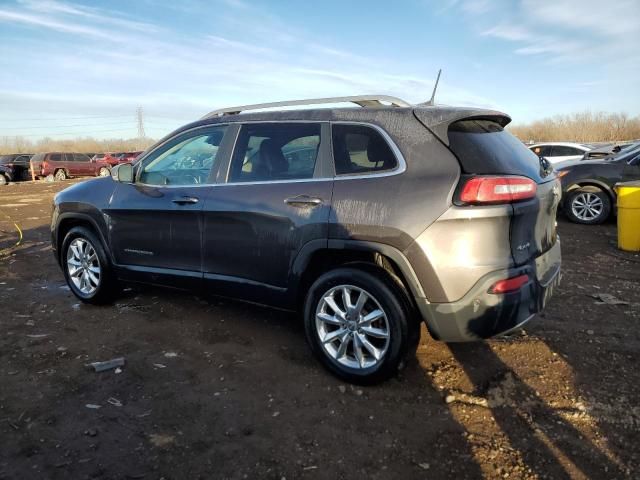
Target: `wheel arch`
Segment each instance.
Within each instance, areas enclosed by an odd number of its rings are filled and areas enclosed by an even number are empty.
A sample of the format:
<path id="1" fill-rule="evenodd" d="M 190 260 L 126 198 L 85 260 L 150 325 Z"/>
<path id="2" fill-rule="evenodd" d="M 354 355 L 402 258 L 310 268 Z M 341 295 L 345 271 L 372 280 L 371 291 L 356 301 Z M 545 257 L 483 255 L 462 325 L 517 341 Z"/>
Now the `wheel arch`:
<path id="1" fill-rule="evenodd" d="M 69 178 L 70 178 L 69 172 L 68 172 L 67 168 L 60 166 L 62 167 L 58 167 L 54 168 L 52 174 L 55 176 L 57 172 L 61 170 L 64 171 L 66 177 Z"/>
<path id="2" fill-rule="evenodd" d="M 73 213 L 64 213 L 59 215 L 54 229 L 52 232 L 52 240 L 55 247 L 57 261 L 61 264 L 61 248 L 65 237 L 72 228 L 79 226 L 87 227 L 99 237 L 108 256 L 112 257 L 102 229 L 101 229 L 96 220 L 87 214 L 79 213 Z M 111 262 L 114 259 L 110 258 Z"/>
<path id="3" fill-rule="evenodd" d="M 604 182 L 598 180 L 592 179 L 587 179 L 574 182 L 574 183 L 567 187 L 565 191 L 568 193 L 581 188 L 588 187 L 594 187 L 604 191 L 607 193 L 613 203 L 615 203 L 616 199 L 616 195 L 613 189 L 609 185 Z"/>
<path id="4" fill-rule="evenodd" d="M 391 246 L 367 241 L 343 240 L 316 240 L 308 243 L 297 256 L 293 264 L 290 282 L 293 292 L 292 297 L 296 299 L 296 307 L 300 307 L 311 284 L 322 274 L 332 269 L 348 264 L 360 263 L 381 268 L 397 279 L 406 292 L 409 300 L 413 305 L 416 298 L 425 296 L 421 285 L 407 258 L 398 250 Z"/>

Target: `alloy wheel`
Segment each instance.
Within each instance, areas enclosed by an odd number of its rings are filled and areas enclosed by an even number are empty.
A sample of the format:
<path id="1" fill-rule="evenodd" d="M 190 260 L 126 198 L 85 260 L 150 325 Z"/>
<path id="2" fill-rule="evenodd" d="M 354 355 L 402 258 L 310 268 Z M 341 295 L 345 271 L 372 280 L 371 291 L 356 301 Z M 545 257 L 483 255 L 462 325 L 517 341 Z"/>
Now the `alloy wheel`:
<path id="1" fill-rule="evenodd" d="M 77 289 L 84 295 L 91 295 L 96 292 L 100 284 L 101 274 L 101 266 L 95 249 L 87 239 L 83 238 L 75 238 L 70 244 L 67 253 L 67 259 L 66 261 L 69 277 Z"/>
<path id="2" fill-rule="evenodd" d="M 372 294 L 361 288 L 351 285 L 339 285 L 328 290 L 321 298 L 317 306 L 315 322 L 317 335 L 324 350 L 329 356 L 339 363 L 350 368 L 360 369 L 371 368 L 382 362 L 389 346 L 390 340 L 390 330 L 387 315 Z"/>
<path id="3" fill-rule="evenodd" d="M 579 219 L 585 221 L 593 221 L 602 215 L 604 208 L 604 203 L 600 197 L 594 193 L 588 192 L 584 192 L 575 196 L 571 204 L 572 213 Z"/>
<path id="4" fill-rule="evenodd" d="M 104 177 L 111 175 L 109 169 L 102 167 L 99 171 L 99 176 Z"/>

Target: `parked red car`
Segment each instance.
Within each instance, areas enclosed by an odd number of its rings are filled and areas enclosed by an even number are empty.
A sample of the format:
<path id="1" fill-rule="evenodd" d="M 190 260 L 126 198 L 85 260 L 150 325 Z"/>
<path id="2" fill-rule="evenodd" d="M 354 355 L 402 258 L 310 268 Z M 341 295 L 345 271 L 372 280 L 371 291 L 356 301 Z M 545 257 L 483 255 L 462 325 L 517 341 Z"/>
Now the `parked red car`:
<path id="1" fill-rule="evenodd" d="M 137 150 L 136 152 L 106 152 L 101 154 L 97 154 L 93 156 L 92 161 L 103 161 L 107 163 L 112 167 L 119 164 L 124 163 L 133 163 L 142 152 Z"/>
<path id="2" fill-rule="evenodd" d="M 123 153 L 121 159 L 121 163 L 134 163 L 137 159 L 143 152 L 141 151 L 135 151 L 133 152 L 127 152 Z"/>
<path id="3" fill-rule="evenodd" d="M 110 175 L 110 164 L 102 160 L 92 161 L 87 155 L 79 153 L 63 153 L 53 152 L 36 154 L 31 160 L 37 176 L 42 178 L 51 175 L 57 180 L 63 180 L 67 178 L 78 176 L 106 176 Z"/>

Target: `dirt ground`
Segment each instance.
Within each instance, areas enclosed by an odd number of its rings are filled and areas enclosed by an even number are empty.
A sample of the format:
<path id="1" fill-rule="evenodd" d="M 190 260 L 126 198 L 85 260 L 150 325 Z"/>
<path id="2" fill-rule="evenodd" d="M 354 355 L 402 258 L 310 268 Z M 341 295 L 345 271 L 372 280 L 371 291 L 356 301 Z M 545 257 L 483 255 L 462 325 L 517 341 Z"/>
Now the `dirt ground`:
<path id="1" fill-rule="evenodd" d="M 306 346 L 301 325 L 293 315 L 236 302 L 138 286 L 127 291 L 113 306 L 97 307 L 80 304 L 69 291 L 48 247 L 51 196 L 70 182 L 11 185 L 0 189 L 0 358 L 0 479 L 75 478 L 133 479 L 258 478 L 289 479 L 486 478 L 639 478 L 640 470 L 640 256 L 617 251 L 615 223 L 586 228 L 559 219 L 563 250 L 563 283 L 544 314 L 511 338 L 472 344 L 449 345 L 432 340 L 424 330 L 416 361 L 394 379 L 376 387 L 353 387 L 336 380 L 319 366 Z M 127 362 L 121 372 L 92 373 L 84 364 L 124 356 Z M 627 304 L 611 304 L 593 296 L 608 293 Z M 25 238 L 15 247 L 18 237 L 13 221 L 22 229 Z"/>

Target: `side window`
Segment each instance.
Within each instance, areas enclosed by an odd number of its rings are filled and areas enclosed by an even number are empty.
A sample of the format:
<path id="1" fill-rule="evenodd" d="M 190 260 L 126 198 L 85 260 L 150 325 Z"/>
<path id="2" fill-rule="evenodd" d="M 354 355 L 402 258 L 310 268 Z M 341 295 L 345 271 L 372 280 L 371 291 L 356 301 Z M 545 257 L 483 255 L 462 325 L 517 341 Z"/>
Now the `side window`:
<path id="1" fill-rule="evenodd" d="M 389 145 L 378 131 L 370 127 L 362 125 L 340 124 L 333 124 L 332 129 L 333 153 L 337 175 L 372 173 L 392 170 L 398 166 L 398 161 Z"/>
<path id="2" fill-rule="evenodd" d="M 572 147 L 564 146 L 554 146 L 552 156 L 575 156 L 584 154 L 584 152 L 578 149 Z"/>
<path id="3" fill-rule="evenodd" d="M 138 181 L 145 184 L 154 185 L 189 185 L 206 183 L 212 169 L 219 160 L 218 151 L 226 130 L 226 126 L 220 126 L 181 137 L 169 143 L 146 158 L 141 168 Z"/>
<path id="4" fill-rule="evenodd" d="M 303 179 L 313 178 L 321 135 L 321 125 L 314 123 L 291 124 L 285 123 L 270 123 L 268 124 L 251 124 L 243 125 L 237 142 L 233 157 L 229 182 L 246 182 Z"/>
<path id="5" fill-rule="evenodd" d="M 73 160 L 76 162 L 87 162 L 90 160 L 88 156 L 83 154 L 73 154 Z"/>
<path id="6" fill-rule="evenodd" d="M 545 156 L 548 155 L 548 148 L 543 146 L 537 146 L 533 147 L 530 147 L 530 150 L 539 157 Z"/>
<path id="7" fill-rule="evenodd" d="M 51 154 L 49 158 L 49 161 L 55 162 L 62 161 L 62 154 Z"/>

